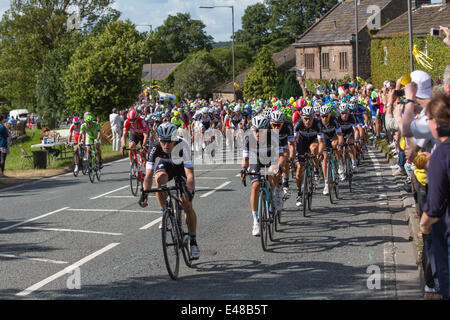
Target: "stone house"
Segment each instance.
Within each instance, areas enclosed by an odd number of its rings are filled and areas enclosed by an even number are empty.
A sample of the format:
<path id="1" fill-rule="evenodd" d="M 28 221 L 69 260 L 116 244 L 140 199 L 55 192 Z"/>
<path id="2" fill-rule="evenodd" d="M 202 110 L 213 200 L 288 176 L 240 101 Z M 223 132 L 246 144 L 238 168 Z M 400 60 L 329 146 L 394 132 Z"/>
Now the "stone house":
<path id="1" fill-rule="evenodd" d="M 326 79 L 342 79 L 347 76 L 351 78 L 356 78 L 356 32 L 355 0 L 343 0 L 337 4 L 300 36 L 293 45 L 296 50 L 296 68 L 305 70 L 307 79 L 311 80 Z M 371 33 L 407 11 L 407 2 L 398 0 L 359 0 L 358 11 L 358 42 L 359 76 L 364 79 L 370 78 L 371 74 L 370 47 L 371 41 Z M 413 0 L 413 6 L 418 6 L 424 2 L 428 2 L 432 0 Z"/>

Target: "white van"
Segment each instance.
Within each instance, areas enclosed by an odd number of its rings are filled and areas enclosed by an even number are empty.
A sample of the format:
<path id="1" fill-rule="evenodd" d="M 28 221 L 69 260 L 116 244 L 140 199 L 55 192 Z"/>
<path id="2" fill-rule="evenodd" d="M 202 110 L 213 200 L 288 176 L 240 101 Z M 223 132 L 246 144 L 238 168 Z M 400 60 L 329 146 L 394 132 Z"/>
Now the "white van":
<path id="1" fill-rule="evenodd" d="M 16 110 L 11 110 L 9 114 L 10 117 L 14 117 L 14 119 L 22 121 L 27 121 L 27 118 L 30 113 L 27 109 L 14 109 Z"/>

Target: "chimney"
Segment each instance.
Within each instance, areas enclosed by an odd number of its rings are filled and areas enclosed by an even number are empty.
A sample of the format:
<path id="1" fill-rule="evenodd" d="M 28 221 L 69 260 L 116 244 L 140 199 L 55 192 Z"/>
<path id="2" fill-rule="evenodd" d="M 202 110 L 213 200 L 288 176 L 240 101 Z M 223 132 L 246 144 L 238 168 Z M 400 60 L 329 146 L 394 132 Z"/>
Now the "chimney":
<path id="1" fill-rule="evenodd" d="M 425 4 L 431 4 L 431 0 L 411 0 L 412 4 L 412 9 L 415 10 L 413 9 L 418 9 L 420 7 Z M 443 0 L 443 2 L 445 1 L 449 1 L 447 0 Z"/>

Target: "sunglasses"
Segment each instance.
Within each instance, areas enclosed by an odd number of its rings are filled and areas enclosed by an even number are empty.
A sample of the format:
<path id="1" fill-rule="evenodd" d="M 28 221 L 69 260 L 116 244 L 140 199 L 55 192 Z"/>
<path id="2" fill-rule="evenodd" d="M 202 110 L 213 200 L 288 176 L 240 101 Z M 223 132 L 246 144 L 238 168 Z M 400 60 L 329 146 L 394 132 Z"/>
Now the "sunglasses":
<path id="1" fill-rule="evenodd" d="M 135 119 L 130 120 L 132 119 L 128 120 L 131 122 L 135 122 L 137 120 Z"/>
<path id="2" fill-rule="evenodd" d="M 280 127 L 283 125 L 280 123 L 272 123 L 271 125 L 275 127 Z"/>
<path id="3" fill-rule="evenodd" d="M 314 118 L 310 117 L 303 117 L 304 120 L 311 120 Z"/>
<path id="4" fill-rule="evenodd" d="M 321 118 L 328 118 L 330 116 L 328 115 L 322 115 Z"/>
<path id="5" fill-rule="evenodd" d="M 169 141 L 165 140 L 160 140 L 160 143 L 164 145 L 172 143 L 172 142 L 170 139 Z"/>

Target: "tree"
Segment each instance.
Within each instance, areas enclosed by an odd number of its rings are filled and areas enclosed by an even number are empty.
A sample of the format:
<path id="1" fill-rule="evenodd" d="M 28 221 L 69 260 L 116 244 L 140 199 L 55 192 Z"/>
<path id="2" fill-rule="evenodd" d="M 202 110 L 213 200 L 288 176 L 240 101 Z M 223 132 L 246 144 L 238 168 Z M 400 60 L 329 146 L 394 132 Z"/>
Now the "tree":
<path id="1" fill-rule="evenodd" d="M 295 74 L 291 72 L 280 73 L 276 82 L 276 94 L 278 98 L 283 99 L 288 99 L 291 97 L 298 97 L 302 96 L 302 91 L 298 81 Z"/>
<path id="2" fill-rule="evenodd" d="M 212 97 L 212 90 L 216 87 L 219 82 L 224 80 L 223 76 L 224 70 L 217 60 L 212 57 L 212 55 L 205 50 L 202 50 L 188 57 L 176 70 L 174 74 L 174 92 L 178 94 L 183 98 L 195 98 L 199 93 L 203 98 Z"/>
<path id="3" fill-rule="evenodd" d="M 275 63 L 272 58 L 272 53 L 267 46 L 263 46 L 263 47 L 259 53 L 255 62 L 254 70 L 248 74 L 246 79 L 244 83 L 244 97 L 248 99 L 255 98 L 270 99 L 274 93 L 275 95 L 276 86 L 276 82 L 278 74 L 277 69 L 276 71 Z"/>
<path id="4" fill-rule="evenodd" d="M 203 21 L 191 19 L 190 13 L 177 13 L 176 16 L 169 15 L 162 25 L 158 27 L 153 35 L 158 45 L 156 49 L 153 59 L 155 63 L 170 62 L 178 62 L 182 61 L 191 53 L 205 49 L 212 50 L 213 38 L 204 32 L 205 26 Z"/>
<path id="5" fill-rule="evenodd" d="M 236 42 L 246 44 L 254 52 L 259 52 L 262 46 L 270 42 L 269 36 L 270 34 L 270 30 L 268 24 L 270 20 L 270 13 L 268 7 L 261 3 L 256 3 L 255 5 L 249 6 L 246 9 L 244 14 L 242 18 L 242 30 L 238 30 L 235 35 L 236 39 Z"/>
<path id="6" fill-rule="evenodd" d="M 66 93 L 69 98 L 68 105 L 79 113 L 89 111 L 105 119 L 113 107 L 122 108 L 130 105 L 137 99 L 141 86 L 142 67 L 146 58 L 146 44 L 141 35 L 130 21 L 117 21 L 108 25 L 101 34 L 91 36 L 78 47 L 73 55 L 64 78 Z"/>
<path id="7" fill-rule="evenodd" d="M 216 65 L 222 66 L 221 70 L 218 70 L 217 78 L 225 80 L 231 80 L 233 74 L 232 51 L 231 46 L 212 49 L 210 53 L 213 59 L 216 60 Z M 251 66 L 254 61 L 253 54 L 252 50 L 245 44 L 239 44 L 235 46 L 235 74 L 238 75 L 239 74 L 250 66 Z"/>
<path id="8" fill-rule="evenodd" d="M 37 104 L 36 89 L 37 74 L 42 69 L 44 58 L 48 53 L 67 42 L 72 32 L 78 32 L 67 30 L 68 10 L 70 6 L 78 6 L 83 25 L 81 29 L 85 31 L 92 27 L 104 14 L 109 12 L 112 0 L 12 0 L 10 7 L 5 13 L 0 23 L 0 93 L 8 98 L 13 105 L 30 108 L 32 111 Z"/>
<path id="9" fill-rule="evenodd" d="M 42 69 L 39 72 L 37 76 L 36 92 L 37 98 L 37 113 L 43 115 L 45 119 L 48 119 L 50 128 L 54 127 L 56 123 L 56 115 L 64 113 L 66 111 L 66 102 L 68 98 L 66 94 L 64 84 L 62 80 L 66 72 L 71 57 L 81 41 L 81 36 L 79 35 L 70 43 L 63 45 L 47 54 L 44 60 Z"/>

